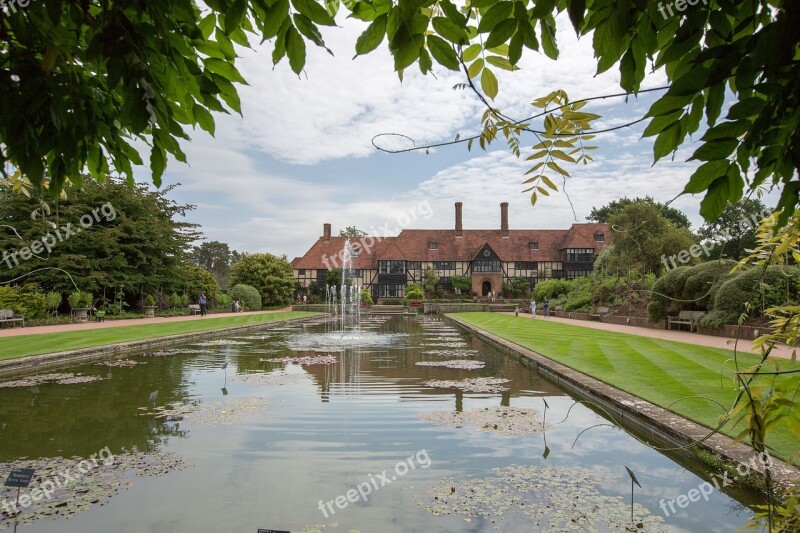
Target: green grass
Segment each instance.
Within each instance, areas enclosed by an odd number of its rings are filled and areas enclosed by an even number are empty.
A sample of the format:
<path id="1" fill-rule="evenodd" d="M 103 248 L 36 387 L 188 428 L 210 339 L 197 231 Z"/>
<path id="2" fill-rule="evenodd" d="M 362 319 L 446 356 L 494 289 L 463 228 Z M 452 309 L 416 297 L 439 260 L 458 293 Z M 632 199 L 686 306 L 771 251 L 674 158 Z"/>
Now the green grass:
<path id="1" fill-rule="evenodd" d="M 73 350 L 168 336 L 231 327 L 272 322 L 272 321 L 311 316 L 319 313 L 298 311 L 294 312 L 268 313 L 253 315 L 228 316 L 217 318 L 207 318 L 190 321 L 158 323 L 145 325 L 122 326 L 110 328 L 7 337 L 0 338 L 0 361 L 28 356 Z"/>
<path id="2" fill-rule="evenodd" d="M 729 410 L 735 400 L 734 365 L 730 362 L 722 366 L 735 355 L 732 351 L 570 325 L 538 319 L 533 320 L 494 313 L 477 313 L 467 312 L 452 315 L 481 329 L 499 336 L 576 370 L 659 406 L 665 407 L 682 398 L 698 395 L 719 402 Z M 716 427 L 723 412 L 722 408 L 713 402 L 693 397 L 672 405 L 671 411 L 710 428 Z M 776 456 L 785 459 L 798 452 L 798 442 L 785 425 L 779 424 L 769 435 L 767 443 L 774 448 Z M 740 365 L 749 366 L 761 360 L 757 355 L 738 353 Z M 781 369 L 800 369 L 800 364 L 782 360 Z M 740 431 L 728 425 L 722 431 L 732 437 Z M 800 378 L 792 378 L 795 385 L 800 387 Z"/>

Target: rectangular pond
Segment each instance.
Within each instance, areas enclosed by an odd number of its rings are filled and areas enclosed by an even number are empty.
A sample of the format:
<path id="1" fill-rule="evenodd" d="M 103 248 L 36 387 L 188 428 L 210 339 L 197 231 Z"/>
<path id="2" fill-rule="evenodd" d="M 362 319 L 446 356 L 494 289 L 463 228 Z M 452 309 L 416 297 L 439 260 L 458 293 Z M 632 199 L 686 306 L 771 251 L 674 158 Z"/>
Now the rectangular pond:
<path id="1" fill-rule="evenodd" d="M 99 532 L 253 532 L 264 530 L 345 532 L 522 531 L 735 531 L 746 522 L 759 496 L 737 483 L 724 484 L 712 470 L 675 451 L 660 452 L 606 418 L 600 410 L 582 405 L 514 356 L 505 355 L 439 318 L 367 316 L 355 338 L 342 339 L 320 322 L 238 333 L 65 367 L 36 374 L 0 378 L 0 478 L 4 480 L 12 468 L 36 468 L 35 478 L 18 502 L 16 489 L 0 489 L 0 528 L 28 533 Z M 638 478 L 631 509 L 631 480 L 626 467 Z"/>

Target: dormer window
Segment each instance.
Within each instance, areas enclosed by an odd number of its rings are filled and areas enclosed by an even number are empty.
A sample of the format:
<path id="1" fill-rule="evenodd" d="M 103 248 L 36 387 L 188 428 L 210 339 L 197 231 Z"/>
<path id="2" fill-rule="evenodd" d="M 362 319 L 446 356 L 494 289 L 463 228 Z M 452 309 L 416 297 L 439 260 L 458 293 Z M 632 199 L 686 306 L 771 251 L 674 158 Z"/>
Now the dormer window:
<path id="1" fill-rule="evenodd" d="M 354 246 L 352 248 L 352 256 L 356 257 L 359 256 L 361 250 L 360 247 Z"/>
<path id="2" fill-rule="evenodd" d="M 436 242 L 431 241 L 429 242 L 428 243 L 428 249 L 431 250 L 436 250 L 438 247 L 438 243 Z"/>
<path id="3" fill-rule="evenodd" d="M 594 239 L 595 237 L 596 242 L 604 242 L 604 233 L 600 232 L 598 232 L 594 234 Z"/>
<path id="4" fill-rule="evenodd" d="M 529 242 L 529 246 L 530 250 L 538 250 L 539 248 L 539 243 L 534 241 Z"/>

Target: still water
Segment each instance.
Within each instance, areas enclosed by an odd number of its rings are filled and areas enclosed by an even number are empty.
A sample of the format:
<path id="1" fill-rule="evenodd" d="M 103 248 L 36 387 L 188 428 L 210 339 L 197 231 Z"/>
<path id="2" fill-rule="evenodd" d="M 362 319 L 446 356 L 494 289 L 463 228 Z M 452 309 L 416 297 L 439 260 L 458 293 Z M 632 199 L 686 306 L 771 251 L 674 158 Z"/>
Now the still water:
<path id="1" fill-rule="evenodd" d="M 28 495 L 39 498 L 16 516 L 0 515 L 0 528 L 28 533 L 75 532 L 253 532 L 264 530 L 347 532 L 546 531 L 622 531 L 630 524 L 631 468 L 642 487 L 634 487 L 635 521 L 647 531 L 734 531 L 750 517 L 750 509 L 717 489 L 683 508 L 658 505 L 701 487 L 711 474 L 707 467 L 656 451 L 581 404 L 519 361 L 436 318 L 366 317 L 360 338 L 341 341 L 322 322 L 252 331 L 128 355 L 126 360 L 107 359 L 47 371 L 49 379 L 0 388 L 0 475 L 4 479 L 12 467 L 37 467 Z M 463 380 L 469 378 L 503 379 L 497 392 L 469 392 L 426 385 L 430 380 Z M 334 365 L 274 362 L 279 359 L 321 356 L 334 356 Z M 456 360 L 483 362 L 483 368 L 469 369 L 416 364 Z M 754 496 L 738 486 L 735 498 L 753 503 Z M 16 491 L 0 489 L 0 500 L 15 502 Z M 510 415 L 520 422 L 516 429 L 502 431 Z M 4 382 L 31 376 L 1 377 Z M 45 489 L 49 498 L 30 490 Z"/>

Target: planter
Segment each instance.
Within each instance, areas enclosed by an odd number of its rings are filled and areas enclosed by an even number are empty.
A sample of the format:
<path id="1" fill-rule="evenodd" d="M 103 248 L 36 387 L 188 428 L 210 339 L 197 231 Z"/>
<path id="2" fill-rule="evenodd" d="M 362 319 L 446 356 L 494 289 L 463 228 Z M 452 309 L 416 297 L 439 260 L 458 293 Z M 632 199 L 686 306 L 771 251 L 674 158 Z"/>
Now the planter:
<path id="1" fill-rule="evenodd" d="M 155 316 L 155 312 L 156 306 L 145 306 L 143 307 L 145 318 L 152 318 Z"/>
<path id="2" fill-rule="evenodd" d="M 84 322 L 88 321 L 88 313 L 90 310 L 90 308 L 74 308 L 72 310 L 75 316 L 79 322 Z"/>

